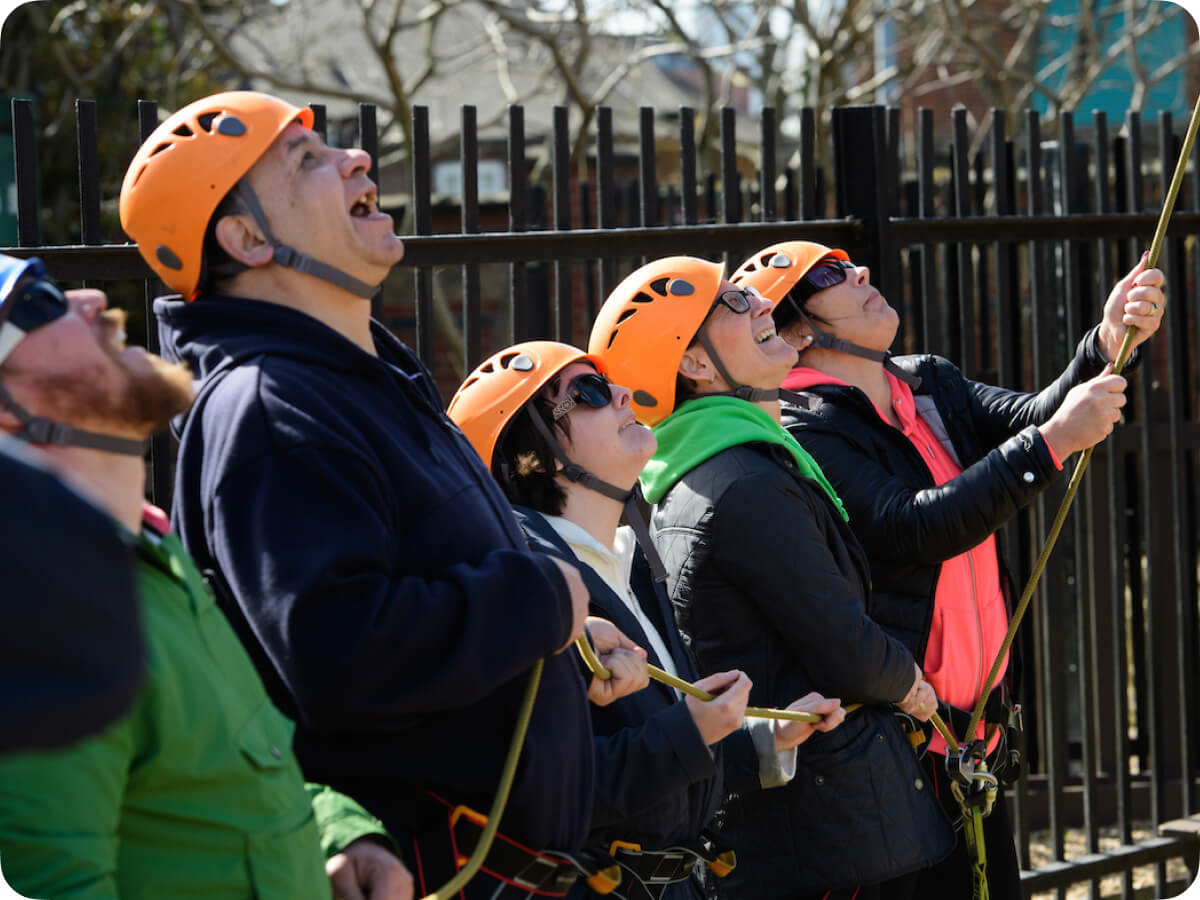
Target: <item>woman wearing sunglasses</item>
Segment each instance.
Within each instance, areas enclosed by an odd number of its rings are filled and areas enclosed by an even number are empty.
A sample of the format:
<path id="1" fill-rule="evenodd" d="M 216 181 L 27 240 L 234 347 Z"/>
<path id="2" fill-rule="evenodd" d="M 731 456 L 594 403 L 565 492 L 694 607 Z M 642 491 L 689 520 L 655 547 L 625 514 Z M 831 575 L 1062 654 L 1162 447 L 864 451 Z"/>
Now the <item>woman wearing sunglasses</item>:
<path id="1" fill-rule="evenodd" d="M 582 572 L 591 597 L 591 614 L 609 619 L 645 649 L 652 663 L 686 680 L 696 681 L 694 665 L 676 628 L 666 594 L 654 571 L 661 568 L 636 507 L 638 474 L 657 446 L 653 433 L 634 419 L 628 389 L 609 383 L 598 360 L 569 345 L 542 341 L 516 345 L 490 357 L 465 380 L 447 410 L 488 464 L 511 501 L 532 548 L 572 563 Z M 699 898 L 703 895 L 695 875 L 711 861 L 723 872 L 717 851 L 703 836 L 724 795 L 723 785 L 742 792 L 784 784 L 792 773 L 796 746 L 813 733 L 814 725 L 753 720 L 743 728 L 743 715 L 752 684 L 742 671 L 721 671 L 698 682 L 718 698 L 706 703 L 658 683 L 605 707 L 594 707 L 596 790 L 589 847 L 618 861 L 623 882 L 611 896 L 639 900 Z M 811 694 L 791 707 L 827 714 L 817 730 L 832 730 L 844 716 L 837 701 Z M 586 896 L 590 890 L 581 884 L 571 896 Z M 634 527 L 619 527 L 623 513 Z"/>
<path id="2" fill-rule="evenodd" d="M 1138 327 L 1137 344 L 1153 334 L 1161 320 L 1163 274 L 1145 268 L 1144 259 L 1112 289 L 1101 322 L 1082 339 L 1069 366 L 1055 382 L 1038 394 L 1018 393 L 970 381 L 947 360 L 930 355 L 891 358 L 888 351 L 898 328 L 898 314 L 871 284 L 869 269 L 852 264 L 843 251 L 808 242 L 786 242 L 757 252 L 733 276 L 734 282 L 758 289 L 773 305 L 778 332 L 800 351 L 799 362 L 783 383 L 803 401 L 785 405 L 784 423 L 790 433 L 816 458 L 843 500 L 853 528 L 871 560 L 871 615 L 915 656 L 948 711 L 949 720 L 959 739 L 1007 630 L 1012 586 L 997 551 L 995 531 L 1056 479 L 1066 456 L 1099 442 L 1110 432 L 1124 404 L 1124 379 L 1107 373 L 1128 324 Z M 1012 713 L 1013 681 L 1011 671 L 990 696 L 985 721 L 975 738 L 987 740 L 994 772 L 1010 782 L 1019 774 L 1017 719 Z M 989 889 L 992 900 L 1020 897 L 1019 870 L 1002 793 L 984 824 Z M 963 841 L 948 860 L 922 875 L 918 889 L 923 896 L 970 897 L 973 884 Z M 945 743 L 935 734 L 923 766 L 953 815 L 958 814 L 941 759 Z"/>
<path id="3" fill-rule="evenodd" d="M 936 862 L 953 848 L 953 833 L 924 780 L 907 737 L 887 708 L 894 703 L 916 717 L 928 718 L 937 703 L 907 650 L 864 613 L 869 581 L 865 559 L 846 523 L 839 500 L 815 463 L 780 425 L 779 385 L 796 360 L 796 351 L 777 337 L 767 301 L 728 282 L 721 264 L 674 256 L 647 264 L 622 281 L 607 299 L 593 328 L 589 348 L 613 380 L 632 389 L 631 410 L 641 423 L 653 426 L 659 447 L 640 477 L 647 499 L 654 504 L 654 541 L 668 572 L 668 592 L 702 673 L 739 668 L 752 678 L 751 702 L 769 707 L 810 690 L 866 705 L 832 733 L 816 735 L 798 750 L 795 778 L 777 790 L 738 793 L 726 804 L 721 835 L 738 853 L 739 868 L 718 886 L 722 896 L 760 900 L 866 900 L 881 897 L 880 883 Z"/>

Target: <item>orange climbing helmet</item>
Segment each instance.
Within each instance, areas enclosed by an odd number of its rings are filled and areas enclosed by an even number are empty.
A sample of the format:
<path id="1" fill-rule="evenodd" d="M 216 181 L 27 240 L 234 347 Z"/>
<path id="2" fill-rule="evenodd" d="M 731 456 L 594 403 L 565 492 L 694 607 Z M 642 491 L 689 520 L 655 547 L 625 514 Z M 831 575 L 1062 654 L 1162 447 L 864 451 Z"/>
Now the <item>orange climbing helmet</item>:
<path id="1" fill-rule="evenodd" d="M 213 214 L 220 203 L 288 125 L 297 120 L 307 129 L 313 126 L 313 112 L 260 92 L 235 91 L 216 94 L 185 106 L 161 123 L 140 147 L 126 173 L 121 190 L 119 208 L 122 228 L 138 244 L 139 252 L 163 282 L 186 298 L 194 296 L 201 276 L 204 236 Z"/>
<path id="2" fill-rule="evenodd" d="M 551 341 L 534 341 L 515 345 L 490 356 L 466 378 L 451 400 L 446 413 L 460 428 L 479 454 L 487 467 L 491 470 L 496 446 L 512 418 L 530 400 L 559 372 L 572 363 L 582 361 L 593 365 L 603 374 L 605 369 L 599 360 L 570 345 Z"/>
<path id="3" fill-rule="evenodd" d="M 849 263 L 849 256 L 842 250 L 807 241 L 789 241 L 772 245 L 757 252 L 743 263 L 730 278 L 731 282 L 742 287 L 753 287 L 776 307 L 807 272 L 823 259 L 831 256 Z"/>
<path id="4" fill-rule="evenodd" d="M 725 275 L 724 265 L 684 255 L 652 261 L 631 273 L 607 297 L 592 328 L 589 343 L 589 354 L 600 361 L 612 381 L 632 389 L 632 406 L 639 423 L 655 425 L 674 411 L 676 377 L 681 359 L 711 309 Z"/>
<path id="5" fill-rule="evenodd" d="M 773 304 L 775 322 L 781 330 L 796 316 L 804 320 L 812 333 L 812 347 L 829 349 L 879 362 L 890 372 L 915 391 L 921 386 L 921 379 L 896 365 L 888 351 L 865 347 L 835 336 L 819 327 L 816 321 L 806 313 L 796 298 L 790 298 L 788 306 L 781 309 L 779 305 L 791 292 L 805 275 L 822 260 L 832 257 L 849 266 L 850 260 L 845 251 L 812 242 L 792 241 L 772 245 L 757 252 L 738 268 L 730 280 L 741 287 L 752 287 Z"/>

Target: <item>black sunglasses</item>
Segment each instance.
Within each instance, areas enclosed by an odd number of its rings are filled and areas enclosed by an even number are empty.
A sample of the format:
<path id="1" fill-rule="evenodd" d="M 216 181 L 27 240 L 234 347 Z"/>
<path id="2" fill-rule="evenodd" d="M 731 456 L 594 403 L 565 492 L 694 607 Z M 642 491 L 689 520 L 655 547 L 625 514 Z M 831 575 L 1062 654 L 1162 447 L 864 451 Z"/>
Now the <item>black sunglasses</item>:
<path id="1" fill-rule="evenodd" d="M 19 286 L 2 304 L 8 310 L 2 329 L 12 336 L 5 340 L 0 338 L 0 364 L 9 355 L 22 338 L 32 331 L 58 319 L 70 310 L 64 294 L 53 282 L 41 278 L 28 280 Z"/>
<path id="2" fill-rule="evenodd" d="M 552 419 L 556 422 L 565 416 L 575 407 L 581 403 L 595 409 L 603 408 L 613 400 L 610 384 L 604 376 L 594 372 L 581 374 L 573 379 L 569 384 L 566 397 L 555 405 L 552 411 Z"/>
<path id="3" fill-rule="evenodd" d="M 817 292 L 844 282 L 847 278 L 847 272 L 856 266 L 848 260 L 832 259 L 822 261 L 805 273 L 798 284 L 792 290 L 793 295 L 801 304 Z M 796 296 L 799 288 L 800 295 Z"/>
<path id="4" fill-rule="evenodd" d="M 849 261 L 836 258 L 828 258 L 819 262 L 803 275 L 784 298 L 788 303 L 781 303 L 776 307 L 775 316 L 777 326 L 781 327 L 789 322 L 802 308 L 804 303 L 818 292 L 842 283 L 847 280 L 849 271 L 856 268 L 855 264 Z"/>

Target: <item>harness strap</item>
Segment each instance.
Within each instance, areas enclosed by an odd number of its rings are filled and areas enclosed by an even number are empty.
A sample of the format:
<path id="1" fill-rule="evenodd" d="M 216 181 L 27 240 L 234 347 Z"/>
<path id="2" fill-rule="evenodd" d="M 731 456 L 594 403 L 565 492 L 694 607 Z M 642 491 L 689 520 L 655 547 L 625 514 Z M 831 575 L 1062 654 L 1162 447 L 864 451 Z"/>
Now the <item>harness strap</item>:
<path id="1" fill-rule="evenodd" d="M 635 842 L 613 841 L 609 853 L 624 868 L 631 872 L 645 885 L 663 885 L 685 880 L 691 876 L 700 856 L 687 846 L 674 846 L 658 850 L 644 850 Z"/>
<path id="2" fill-rule="evenodd" d="M 576 881 L 579 873 L 575 862 L 549 853 L 534 850 L 502 834 L 497 832 L 480 868 L 494 877 L 522 890 L 544 896 L 563 897 Z M 447 801 L 431 792 L 425 793 L 446 808 L 446 819 L 456 868 L 462 869 L 479 843 L 488 822 L 488 817 L 464 805 L 453 806 Z"/>

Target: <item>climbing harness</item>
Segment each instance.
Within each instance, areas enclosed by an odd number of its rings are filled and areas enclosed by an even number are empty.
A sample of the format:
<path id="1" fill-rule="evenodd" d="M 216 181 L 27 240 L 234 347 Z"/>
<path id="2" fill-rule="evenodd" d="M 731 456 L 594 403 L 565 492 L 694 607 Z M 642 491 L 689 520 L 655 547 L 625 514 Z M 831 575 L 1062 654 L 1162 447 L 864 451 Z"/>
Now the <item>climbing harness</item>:
<path id="1" fill-rule="evenodd" d="M 700 839 L 670 846 L 661 850 L 643 850 L 640 844 L 617 840 L 610 843 L 609 854 L 619 866 L 633 875 L 623 892 L 624 900 L 656 900 L 646 886 L 666 885 L 688 879 L 699 864 L 703 864 L 718 878 L 725 878 L 736 866 L 736 853 L 731 850 L 719 851 L 707 832 L 702 832 Z"/>

